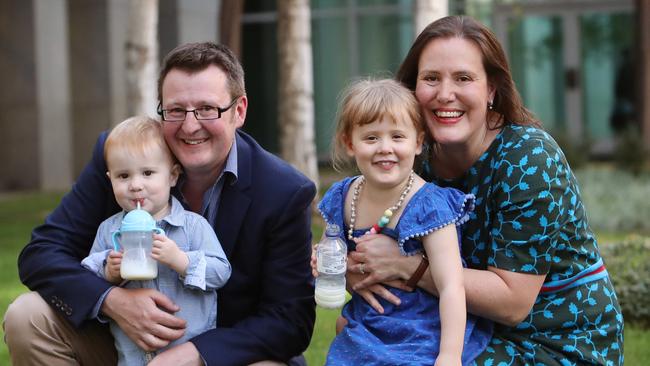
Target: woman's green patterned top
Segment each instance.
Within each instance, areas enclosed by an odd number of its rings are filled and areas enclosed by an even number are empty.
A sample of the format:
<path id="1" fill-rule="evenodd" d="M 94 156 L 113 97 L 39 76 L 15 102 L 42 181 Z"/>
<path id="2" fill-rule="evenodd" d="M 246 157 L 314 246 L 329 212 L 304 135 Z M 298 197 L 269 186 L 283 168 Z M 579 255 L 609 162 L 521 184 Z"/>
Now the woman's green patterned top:
<path id="1" fill-rule="evenodd" d="M 504 127 L 487 150 L 461 178 L 452 181 L 437 179 L 425 163 L 422 176 L 442 186 L 454 187 L 476 196 L 476 208 L 462 230 L 462 254 L 470 268 L 485 269 L 490 266 L 509 271 L 546 276 L 544 286 L 527 318 L 514 328 L 496 324 L 494 336 L 487 350 L 474 362 L 479 365 L 574 365 L 589 363 L 607 365 L 621 365 L 623 361 L 623 319 L 616 295 L 602 262 L 594 235 L 590 229 L 576 180 L 561 150 L 549 134 L 537 128 L 528 126 L 510 125 Z"/>

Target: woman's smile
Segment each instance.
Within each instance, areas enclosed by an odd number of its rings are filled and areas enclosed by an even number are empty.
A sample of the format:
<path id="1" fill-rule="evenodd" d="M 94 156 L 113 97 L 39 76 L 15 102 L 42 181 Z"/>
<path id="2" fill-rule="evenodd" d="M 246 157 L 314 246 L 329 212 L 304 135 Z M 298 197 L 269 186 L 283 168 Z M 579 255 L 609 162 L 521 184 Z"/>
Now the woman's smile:
<path id="1" fill-rule="evenodd" d="M 465 112 L 461 110 L 439 109 L 434 109 L 433 112 L 434 117 L 439 123 L 446 124 L 454 124 L 460 121 L 465 114 Z"/>
<path id="2" fill-rule="evenodd" d="M 423 114 L 433 138 L 440 145 L 463 145 L 469 147 L 480 145 L 481 139 L 487 129 L 487 105 L 493 98 L 494 91 L 489 84 L 485 70 L 483 66 L 482 55 L 478 46 L 467 40 L 459 38 L 443 38 L 430 41 L 424 48 L 419 60 L 419 70 L 415 93 L 423 109 Z"/>

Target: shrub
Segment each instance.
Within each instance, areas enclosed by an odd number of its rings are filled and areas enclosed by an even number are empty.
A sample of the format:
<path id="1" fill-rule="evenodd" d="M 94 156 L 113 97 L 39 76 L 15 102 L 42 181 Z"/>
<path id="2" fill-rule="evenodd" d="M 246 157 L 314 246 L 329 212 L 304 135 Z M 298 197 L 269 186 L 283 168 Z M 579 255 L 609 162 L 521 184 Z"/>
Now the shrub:
<path id="1" fill-rule="evenodd" d="M 639 327 L 650 328 L 650 287 L 650 237 L 631 236 L 619 243 L 607 245 L 601 248 L 604 260 L 617 294 L 624 318 L 626 323 L 633 323 Z"/>
<path id="2" fill-rule="evenodd" d="M 589 151 L 591 150 L 592 142 L 586 137 L 579 141 L 571 138 L 566 132 L 557 130 L 555 131 L 549 131 L 549 132 L 562 150 L 571 168 L 575 170 L 584 167 L 589 161 Z"/>
<path id="3" fill-rule="evenodd" d="M 648 150 L 643 145 L 642 136 L 638 129 L 639 128 L 628 128 L 625 130 L 620 132 L 617 138 L 616 148 L 613 155 L 614 160 L 618 166 L 634 175 L 639 175 L 642 171 L 648 157 Z"/>
<path id="4" fill-rule="evenodd" d="M 646 174 L 635 176 L 625 171 L 603 167 L 597 168 L 592 166 L 588 168 L 578 170 L 576 173 L 579 183 L 581 195 L 586 208 L 590 225 L 596 232 L 611 232 L 628 233 L 633 232 L 650 234 L 650 183 L 650 176 Z"/>

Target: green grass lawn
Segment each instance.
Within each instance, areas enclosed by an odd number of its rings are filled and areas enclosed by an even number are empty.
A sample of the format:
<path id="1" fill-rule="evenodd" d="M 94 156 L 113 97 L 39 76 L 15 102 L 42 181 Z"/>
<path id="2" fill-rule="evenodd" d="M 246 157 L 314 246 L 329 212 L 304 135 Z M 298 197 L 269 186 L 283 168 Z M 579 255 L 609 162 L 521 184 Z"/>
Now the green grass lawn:
<path id="1" fill-rule="evenodd" d="M 0 196 L 0 315 L 4 316 L 8 304 L 20 293 L 26 291 L 25 287 L 21 285 L 17 275 L 16 260 L 21 249 L 28 240 L 32 228 L 43 221 L 48 212 L 57 204 L 62 195 L 54 193 L 39 193 L 37 194 L 16 194 Z M 335 320 L 340 312 L 333 310 L 325 310 L 319 308 L 312 342 L 306 352 L 306 357 L 309 365 L 322 365 L 330 342 L 334 336 L 335 328 Z M 650 330 L 643 330 L 627 325 L 625 333 L 625 353 L 626 365 L 645 365 L 650 358 Z M 9 358 L 7 349 L 4 342 L 0 342 L 0 366 L 9 365 Z M 314 238 L 320 238 L 322 228 L 315 221 L 314 230 Z"/>
<path id="2" fill-rule="evenodd" d="M 29 240 L 31 231 L 33 227 L 42 222 L 51 209 L 55 207 L 61 198 L 61 194 L 51 193 L 41 193 L 37 194 L 13 194 L 0 196 L 0 313 L 3 319 L 8 305 L 17 295 L 27 290 L 19 281 L 16 260 L 21 249 Z M 0 342 L 0 365 L 10 365 L 8 352 L 4 342 Z M 2 336 L 4 340 L 4 330 Z"/>

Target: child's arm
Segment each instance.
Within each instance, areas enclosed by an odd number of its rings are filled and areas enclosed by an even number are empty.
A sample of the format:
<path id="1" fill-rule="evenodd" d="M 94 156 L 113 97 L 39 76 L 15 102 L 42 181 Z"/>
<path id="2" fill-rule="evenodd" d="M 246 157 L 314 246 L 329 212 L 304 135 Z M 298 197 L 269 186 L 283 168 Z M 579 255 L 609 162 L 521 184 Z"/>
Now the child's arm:
<path id="1" fill-rule="evenodd" d="M 110 229 L 112 225 L 110 219 L 101 223 L 98 229 L 92 246 L 89 255 L 81 261 L 81 265 L 85 268 L 96 274 L 97 276 L 105 279 L 113 284 L 119 284 L 122 280 L 119 273 L 122 254 L 118 253 L 113 250 L 113 245 L 111 241 L 111 233 Z M 110 258 L 113 253 L 117 253 L 119 260 Z M 110 263 L 118 265 L 109 272 L 109 268 Z"/>
<path id="2" fill-rule="evenodd" d="M 184 275 L 181 280 L 185 286 L 193 287 L 206 291 L 211 291 L 223 287 L 231 276 L 231 267 L 216 235 L 214 230 L 206 220 L 198 215 L 193 215 L 187 219 L 187 225 L 185 230 L 189 244 L 189 248 L 185 254 L 189 261 Z"/>
<path id="3" fill-rule="evenodd" d="M 120 273 L 121 264 L 122 258 L 122 253 L 111 250 L 108 255 L 106 260 L 106 264 L 104 270 L 105 279 L 111 283 L 117 285 L 121 283 L 122 279 Z"/>
<path id="4" fill-rule="evenodd" d="M 181 276 L 185 276 L 189 261 L 188 255 L 179 248 L 175 242 L 166 236 L 161 234 L 154 234 L 153 239 L 154 237 L 151 256 L 157 261 L 168 266 Z"/>
<path id="5" fill-rule="evenodd" d="M 461 365 L 461 361 L 466 321 L 466 308 L 461 259 L 456 229 L 453 223 L 431 233 L 423 239 L 423 244 L 430 262 L 430 270 L 439 294 L 439 303 L 441 322 L 441 330 L 440 353 L 435 365 Z"/>

